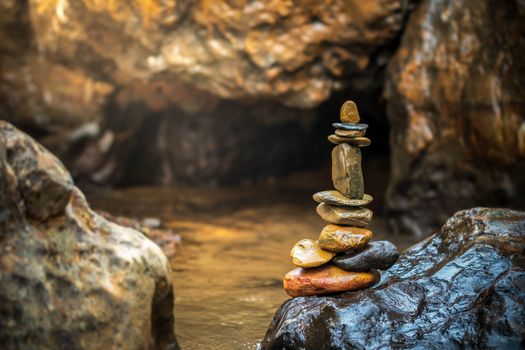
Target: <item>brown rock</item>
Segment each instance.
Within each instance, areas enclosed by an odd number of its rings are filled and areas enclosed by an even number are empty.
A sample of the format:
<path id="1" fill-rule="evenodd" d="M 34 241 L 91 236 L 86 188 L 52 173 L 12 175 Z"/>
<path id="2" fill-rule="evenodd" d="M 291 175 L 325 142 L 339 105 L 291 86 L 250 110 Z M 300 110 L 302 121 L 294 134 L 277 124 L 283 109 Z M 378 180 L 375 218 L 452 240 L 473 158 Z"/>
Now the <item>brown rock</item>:
<path id="1" fill-rule="evenodd" d="M 342 123 L 359 123 L 360 119 L 359 113 L 356 104 L 352 101 L 346 101 L 342 106 L 340 110 L 340 119 Z"/>
<path id="2" fill-rule="evenodd" d="M 293 297 L 317 295 L 322 295 L 346 291 L 362 289 L 369 287 L 378 281 L 380 276 L 378 272 L 374 270 L 367 272 L 348 272 L 330 264 L 316 268 L 308 269 L 297 268 L 287 273 L 284 279 L 283 285 L 286 292 Z"/>
<path id="3" fill-rule="evenodd" d="M 410 17 L 401 44 L 387 71 L 385 93 L 391 129 L 392 173 L 388 191 L 387 204 L 399 230 L 424 237 L 435 231 L 447 217 L 458 210 L 483 203 L 488 206 L 524 208 L 523 176 L 525 169 L 525 73 L 523 62 L 525 55 L 525 24 L 523 1 L 500 2 L 496 0 L 478 2 L 466 1 L 424 0 Z"/>
<path id="4" fill-rule="evenodd" d="M 235 183 L 258 176 L 281 175 L 311 160 L 304 151 L 311 142 L 311 133 L 314 129 L 315 107 L 332 96 L 334 92 L 358 84 L 362 91 L 364 74 L 366 80 L 385 64 L 392 42 L 397 41 L 407 10 L 403 0 L 371 0 L 364 3 L 358 0 L 306 0 L 299 6 L 289 1 L 233 1 L 143 0 L 127 2 L 108 0 L 2 0 L 0 4 L 0 51 L 2 56 L 0 80 L 0 116 L 43 136 L 40 141 L 60 156 L 75 176 L 101 183 L 135 184 L 156 183 L 198 184 Z M 364 90 L 377 90 L 377 84 L 371 81 Z M 275 134 L 287 134 L 282 138 L 274 138 Z M 375 59 L 380 49 L 382 60 Z"/>
<path id="5" fill-rule="evenodd" d="M 0 122 L 0 238 L 2 242 L 0 254 L 0 336 L 2 347 L 12 349 L 178 349 L 174 331 L 173 303 L 174 299 L 170 264 L 160 248 L 138 231 L 112 223 L 91 210 L 80 190 L 73 185 L 69 174 L 55 157 L 29 137 L 5 122 Z"/>
<path id="6" fill-rule="evenodd" d="M 344 143 L 335 147 L 332 151 L 332 181 L 335 188 L 344 195 L 352 199 L 361 199 L 364 194 L 364 184 L 361 166 L 361 153 L 359 148 L 351 146 L 348 144 Z"/>
<path id="7" fill-rule="evenodd" d="M 368 194 L 364 194 L 364 196 L 360 199 L 351 199 L 345 196 L 338 191 L 334 190 L 330 190 L 326 191 L 318 192 L 313 195 L 314 200 L 319 203 L 326 203 L 331 205 L 340 206 L 363 206 L 368 204 L 374 200 L 372 196 Z"/>
<path id="8" fill-rule="evenodd" d="M 372 219 L 373 213 L 371 210 L 364 208 L 360 207 L 356 208 L 349 207 L 333 206 L 323 203 L 322 203 L 317 206 L 316 210 L 323 220 L 329 223 L 341 225 L 345 225 L 361 227 L 365 227 L 369 224 Z"/>
<path id="9" fill-rule="evenodd" d="M 346 137 L 355 137 L 364 136 L 366 132 L 366 128 L 365 130 L 351 130 L 339 129 L 335 129 L 335 133 L 337 136 Z"/>
<path id="10" fill-rule="evenodd" d="M 364 137 L 357 137 L 351 138 L 343 137 L 333 134 L 328 136 L 328 139 L 331 143 L 336 144 L 346 143 L 359 147 L 365 147 L 370 145 L 372 141 L 368 138 Z"/>
<path id="11" fill-rule="evenodd" d="M 326 263 L 330 261 L 335 255 L 335 253 L 321 249 L 317 242 L 310 239 L 303 239 L 294 245 L 291 251 L 291 255 L 293 264 L 299 267 L 308 268 L 317 267 Z"/>
<path id="12" fill-rule="evenodd" d="M 319 238 L 318 243 L 321 248 L 334 252 L 342 252 L 352 250 L 359 250 L 366 246 L 372 237 L 372 231 L 365 229 L 356 227 L 340 226 L 331 224 L 324 227 Z"/>

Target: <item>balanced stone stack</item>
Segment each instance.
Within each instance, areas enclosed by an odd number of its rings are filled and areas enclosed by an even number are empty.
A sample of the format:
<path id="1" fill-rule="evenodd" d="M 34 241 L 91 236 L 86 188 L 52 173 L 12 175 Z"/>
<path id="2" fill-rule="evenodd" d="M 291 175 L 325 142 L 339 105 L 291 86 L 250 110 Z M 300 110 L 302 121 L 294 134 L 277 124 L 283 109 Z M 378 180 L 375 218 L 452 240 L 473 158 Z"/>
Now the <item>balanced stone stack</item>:
<path id="1" fill-rule="evenodd" d="M 317 212 L 328 225 L 324 227 L 317 241 L 309 239 L 300 240 L 291 250 L 292 262 L 299 267 L 286 274 L 284 281 L 284 289 L 291 297 L 326 294 L 368 288 L 378 281 L 380 276 L 377 269 L 385 270 L 394 264 L 399 255 L 396 247 L 388 241 L 371 242 L 372 232 L 366 228 L 372 220 L 373 212 L 364 207 L 372 201 L 372 197 L 364 192 L 364 184 L 361 166 L 361 148 L 370 145 L 371 140 L 364 136 L 368 125 L 359 123 L 360 119 L 355 102 L 348 101 L 343 104 L 340 114 L 341 123 L 334 123 L 335 133 L 329 136 L 328 140 L 336 145 L 332 151 L 332 179 L 335 190 L 322 191 L 313 195 L 314 200 L 320 203 L 317 208 Z"/>

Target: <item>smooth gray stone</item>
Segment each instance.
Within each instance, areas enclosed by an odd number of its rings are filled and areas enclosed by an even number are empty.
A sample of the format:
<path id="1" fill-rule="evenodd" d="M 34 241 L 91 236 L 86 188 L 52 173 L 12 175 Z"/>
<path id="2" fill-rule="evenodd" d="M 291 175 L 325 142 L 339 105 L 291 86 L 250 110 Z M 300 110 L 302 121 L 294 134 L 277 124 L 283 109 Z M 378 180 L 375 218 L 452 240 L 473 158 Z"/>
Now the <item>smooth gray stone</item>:
<path id="1" fill-rule="evenodd" d="M 368 124 L 361 124 L 343 123 L 334 123 L 331 125 L 337 129 L 352 130 L 365 130 L 368 128 Z"/>
<path id="2" fill-rule="evenodd" d="M 374 269 L 386 270 L 392 266 L 396 262 L 399 257 L 399 253 L 397 247 L 389 241 L 375 241 L 370 243 L 361 251 L 344 253 L 335 257 L 332 262 L 337 266 L 345 270 L 359 272 Z"/>

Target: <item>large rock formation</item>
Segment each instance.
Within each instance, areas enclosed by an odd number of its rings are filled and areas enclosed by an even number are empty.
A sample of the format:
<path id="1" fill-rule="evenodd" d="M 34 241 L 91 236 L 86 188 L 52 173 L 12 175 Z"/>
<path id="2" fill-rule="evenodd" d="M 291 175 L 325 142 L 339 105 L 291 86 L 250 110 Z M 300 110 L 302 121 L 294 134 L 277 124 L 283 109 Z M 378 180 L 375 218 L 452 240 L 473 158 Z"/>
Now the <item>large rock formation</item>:
<path id="1" fill-rule="evenodd" d="M 386 87 L 387 110 L 391 125 L 392 175 L 388 196 L 388 206 L 392 214 L 398 217 L 399 231 L 411 231 L 421 236 L 429 234 L 440 225 L 456 210 L 480 205 L 525 207 L 523 174 L 525 170 L 525 68 L 522 62 L 525 52 L 525 7 L 518 1 L 469 1 L 425 0 L 411 15 L 404 32 L 401 45 L 388 67 Z"/>
<path id="2" fill-rule="evenodd" d="M 275 175 L 299 167 L 312 158 L 308 152 L 295 152 L 296 149 L 307 149 L 316 126 L 314 112 L 302 112 L 317 106 L 338 91 L 350 87 L 361 92 L 378 88 L 377 72 L 384 66 L 402 27 L 407 8 L 405 0 L 376 0 L 364 2 L 355 0 L 302 1 L 300 5 L 292 1 L 175 1 L 143 0 L 128 2 L 104 0 L 7 0 L 1 3 L 0 50 L 2 54 L 0 85 L 0 114 L 37 135 L 48 136 L 41 140 L 64 159 L 75 175 L 83 175 L 93 181 L 113 183 L 155 181 L 167 183 L 190 182 L 237 181 L 262 175 Z M 78 154 L 88 160 L 78 165 Z M 14 28 L 18 35 L 13 39 Z"/>
<path id="3" fill-rule="evenodd" d="M 476 208 L 456 213 L 442 228 L 439 232 L 404 252 L 394 266 L 383 275 L 380 283 L 374 288 L 325 297 L 301 297 L 288 300 L 279 308 L 261 345 L 261 349 L 345 349 L 384 348 L 425 349 L 438 347 L 453 348 L 519 348 L 525 343 L 525 262 L 523 258 L 525 249 L 525 213 L 503 209 Z"/>
<path id="4" fill-rule="evenodd" d="M 33 348 L 40 349 L 97 349 L 110 348 L 133 349 L 178 349 L 174 334 L 173 295 L 170 267 L 160 248 L 137 231 L 114 224 L 91 211 L 83 195 L 74 185 L 68 172 L 54 156 L 30 138 L 6 122 L 0 122 L 0 342 L 5 349 Z"/>

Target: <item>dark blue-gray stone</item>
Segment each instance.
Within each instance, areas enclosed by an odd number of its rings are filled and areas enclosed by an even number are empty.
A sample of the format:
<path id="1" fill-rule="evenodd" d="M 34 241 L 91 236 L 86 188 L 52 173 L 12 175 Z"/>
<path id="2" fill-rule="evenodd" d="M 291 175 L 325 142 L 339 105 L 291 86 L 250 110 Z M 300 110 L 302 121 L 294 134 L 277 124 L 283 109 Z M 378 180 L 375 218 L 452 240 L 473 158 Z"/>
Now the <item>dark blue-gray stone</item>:
<path id="1" fill-rule="evenodd" d="M 386 270 L 392 266 L 399 257 L 399 253 L 395 245 L 387 241 L 375 241 L 369 243 L 363 250 L 356 252 L 347 252 L 337 256 L 332 260 L 335 265 L 345 270 L 358 272 L 367 271 L 371 269 L 375 269 Z"/>
<path id="2" fill-rule="evenodd" d="M 343 123 L 334 123 L 331 125 L 337 129 L 352 130 L 365 130 L 368 128 L 368 124 L 361 124 Z"/>

